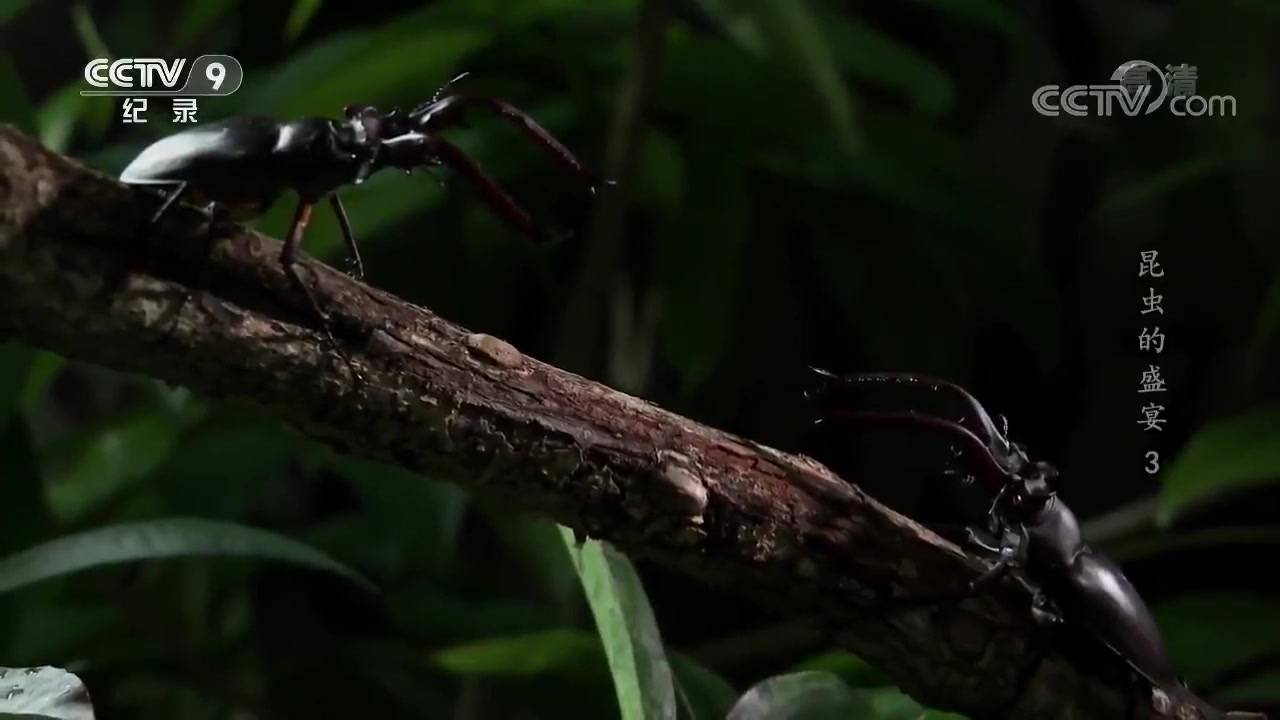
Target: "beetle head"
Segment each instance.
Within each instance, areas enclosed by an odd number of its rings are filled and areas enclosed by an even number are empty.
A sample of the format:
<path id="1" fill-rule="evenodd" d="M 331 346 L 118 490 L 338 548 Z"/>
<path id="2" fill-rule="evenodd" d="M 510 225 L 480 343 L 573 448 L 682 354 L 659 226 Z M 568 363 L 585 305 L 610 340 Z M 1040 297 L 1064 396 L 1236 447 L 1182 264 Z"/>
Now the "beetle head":
<path id="1" fill-rule="evenodd" d="M 1047 462 L 1036 461 L 1027 465 L 1027 471 L 1014 475 L 1005 498 L 1007 507 L 1011 515 L 1021 520 L 1030 520 L 1040 513 L 1046 505 L 1056 494 L 1055 487 L 1058 476 L 1058 470 Z"/>

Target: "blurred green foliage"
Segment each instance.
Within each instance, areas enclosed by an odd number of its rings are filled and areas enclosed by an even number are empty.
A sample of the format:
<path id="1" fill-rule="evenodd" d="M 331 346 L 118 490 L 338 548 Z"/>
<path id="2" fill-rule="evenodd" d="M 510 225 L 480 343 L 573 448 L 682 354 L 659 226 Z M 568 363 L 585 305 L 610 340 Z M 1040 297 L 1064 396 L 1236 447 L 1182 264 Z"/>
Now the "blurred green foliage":
<path id="1" fill-rule="evenodd" d="M 622 238 L 575 237 L 544 252 L 527 247 L 487 214 L 462 181 L 383 175 L 343 194 L 374 283 L 543 356 L 580 338 L 603 337 L 584 371 L 698 418 L 781 445 L 793 445 L 806 421 L 793 412 L 804 365 L 908 369 L 979 381 L 1044 455 L 1066 468 L 1072 505 L 1097 510 L 1154 492 L 1156 511 L 1108 542 L 1154 600 L 1180 669 L 1216 699 L 1259 708 L 1280 704 L 1276 586 L 1261 573 L 1222 568 L 1272 557 L 1280 536 L 1273 514 L 1213 509 L 1272 491 L 1280 474 L 1280 381 L 1272 372 L 1280 347 L 1280 255 L 1274 242 L 1275 98 L 1263 53 L 1280 17 L 1269 2 L 1182 0 L 1142 16 L 1137 2 L 1110 3 L 1107 17 L 1080 22 L 1066 0 L 1038 13 L 992 0 L 843 3 L 832 0 L 675 0 L 643 117 Z M 70 363 L 41 350 L 0 345 L 0 463 L 6 478 L 0 529 L 0 663 L 63 666 L 86 678 L 101 717 L 226 718 L 236 709 L 257 717 L 654 718 L 789 717 L 936 718 L 855 657 L 813 643 L 774 649 L 751 640 L 771 619 L 590 542 L 580 546 L 568 531 L 395 468 L 336 455 L 244 407 Z M 438 0 L 434 2 L 7 2 L 0 7 L 0 119 L 113 174 L 146 143 L 176 129 L 156 102 L 146 125 L 122 126 L 115 101 L 78 95 L 87 57 L 237 55 L 247 70 L 241 91 L 200 101 L 201 122 L 244 112 L 332 116 L 350 102 L 413 105 L 463 69 L 467 91 L 495 93 L 521 105 L 595 167 L 602 164 L 642 0 Z M 1069 123 L 1032 114 L 1027 99 L 1039 84 L 1102 81 L 1118 63 L 1136 56 L 1199 65 L 1205 94 L 1236 94 L 1238 117 Z M 1134 351 L 1137 251 L 1157 246 L 1168 263 L 1170 352 L 1160 358 L 1177 393 L 1157 486 L 1139 467 L 1150 437 L 1136 430 L 1135 378 L 1150 360 Z M 479 116 L 450 134 L 546 223 L 587 227 L 570 185 L 511 129 Z M 589 302 L 605 334 L 558 326 L 559 315 L 592 274 L 608 277 L 610 292 Z M 337 224 L 318 218 L 307 234 L 306 251 L 327 259 L 340 250 Z M 892 489 L 921 457 L 856 476 L 872 493 Z M 608 241 L 623 249 L 616 267 L 588 267 L 583 247 Z M 292 208 L 282 202 L 257 227 L 278 236 Z M 723 636 L 739 650 L 727 657 L 704 650 Z M 1179 520 L 1201 514 L 1201 527 L 1174 533 Z M 1090 57 L 1103 24 L 1109 46 Z"/>

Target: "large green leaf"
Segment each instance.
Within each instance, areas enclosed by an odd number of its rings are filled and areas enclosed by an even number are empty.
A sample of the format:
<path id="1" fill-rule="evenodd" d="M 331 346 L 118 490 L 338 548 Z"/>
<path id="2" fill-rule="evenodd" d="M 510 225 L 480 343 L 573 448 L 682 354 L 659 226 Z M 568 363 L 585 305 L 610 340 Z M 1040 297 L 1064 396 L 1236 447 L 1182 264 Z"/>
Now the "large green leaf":
<path id="1" fill-rule="evenodd" d="M 1161 476 L 1160 506 L 1156 518 L 1159 524 L 1166 527 L 1176 515 L 1211 499 L 1270 481 L 1280 480 L 1280 408 L 1267 408 L 1212 422 L 1192 436 L 1167 472 Z"/>
<path id="2" fill-rule="evenodd" d="M 0 4 L 0 26 L 2 26 L 11 19 L 16 16 L 29 5 L 34 1 L 32 0 L 6 0 L 6 2 Z"/>
<path id="3" fill-rule="evenodd" d="M 841 651 L 831 651 L 809 658 L 792 668 L 792 672 L 811 671 L 822 671 L 834 674 L 851 687 L 860 688 L 880 687 L 890 684 L 883 672 L 850 653 Z"/>
<path id="4" fill-rule="evenodd" d="M 0 122 L 13 123 L 26 133 L 35 133 L 38 125 L 36 111 L 29 99 L 20 77 L 11 57 L 6 53 L 0 51 Z"/>
<path id="5" fill-rule="evenodd" d="M 1232 526 L 1207 528 L 1174 534 L 1159 534 L 1144 535 L 1107 544 L 1103 548 L 1108 555 L 1118 562 L 1125 564 L 1157 555 L 1195 549 L 1245 545 L 1280 545 L 1280 528 L 1261 526 Z"/>
<path id="6" fill-rule="evenodd" d="M 484 504 L 478 506 L 489 526 L 512 558 L 540 585 L 545 596 L 563 613 L 571 608 L 577 599 L 578 574 L 571 557 L 567 554 L 557 525 L 542 517 L 524 513 L 513 513 L 507 508 Z"/>
<path id="7" fill-rule="evenodd" d="M 691 720 L 720 720 L 728 713 L 737 696 L 735 689 L 726 680 L 687 656 L 677 652 L 669 653 L 669 659 L 674 672 L 677 685 L 692 716 Z"/>
<path id="8" fill-rule="evenodd" d="M 231 11 L 238 4 L 239 0 L 189 0 L 185 4 L 185 10 L 180 16 L 172 32 L 172 44 L 179 48 L 185 47 L 197 37 L 208 29 L 210 25 Z"/>
<path id="9" fill-rule="evenodd" d="M 687 149 L 690 157 L 688 197 L 670 226 L 662 229 L 658 263 L 664 311 L 659 326 L 660 350 L 673 369 L 680 375 L 685 391 L 694 390 L 714 372 L 730 336 L 751 217 L 741 145 L 733 144 L 731 137 L 724 140 L 694 136 Z"/>
<path id="10" fill-rule="evenodd" d="M 375 592 L 374 586 L 362 576 L 309 546 L 277 533 L 242 525 L 191 518 L 175 518 L 107 526 L 56 539 L 0 559 L 0 593 L 8 592 L 52 578 L 92 568 L 114 564 L 181 557 L 236 557 L 283 562 L 328 572 Z"/>
<path id="11" fill-rule="evenodd" d="M 47 666 L 28 668 L 0 668 L 0 718 L 59 720 L 94 720 L 94 713 L 87 688 L 77 676 L 62 669 Z"/>
<path id="12" fill-rule="evenodd" d="M 790 68 L 805 79 L 810 89 L 823 103 L 828 124 L 847 149 L 854 149 L 860 145 L 854 119 L 853 101 L 841 75 L 822 27 L 807 0 L 752 0 L 740 3 L 727 0 L 700 0 L 700 4 L 721 22 L 727 33 L 742 46 L 755 54 L 769 57 L 774 62 Z"/>
<path id="13" fill-rule="evenodd" d="M 574 561 L 603 644 L 613 679 L 623 720 L 676 720 L 677 703 L 672 672 L 656 622 L 639 577 L 627 557 L 602 542 L 590 540 L 579 546 L 574 533 L 568 528 L 560 527 L 561 536 Z"/>
<path id="14" fill-rule="evenodd" d="M 729 712 L 726 720 L 847 720 L 851 718 L 872 718 L 866 701 L 834 674 L 818 671 L 806 671 L 772 677 L 756 684 L 740 697 Z"/>
<path id="15" fill-rule="evenodd" d="M 433 90 L 458 73 L 461 60 L 490 42 L 489 30 L 478 26 L 439 25 L 413 13 L 371 31 L 349 32 L 310 46 L 252 85 L 247 84 L 237 95 L 244 94 L 238 101 L 242 106 L 283 117 L 336 114 L 348 103 L 415 103 L 427 99 Z"/>
<path id="16" fill-rule="evenodd" d="M 943 116 L 953 108 L 955 97 L 954 82 L 940 66 L 908 45 L 898 41 L 890 35 L 858 20 L 847 12 L 827 11 L 819 13 L 822 29 L 831 48 L 838 67 L 855 74 L 872 83 L 886 87 L 906 95 L 918 112 L 933 117 Z"/>
<path id="17" fill-rule="evenodd" d="M 414 579 L 409 587 L 397 587 L 396 592 L 388 594 L 387 603 L 397 627 L 403 629 L 408 636 L 428 637 L 437 642 L 465 644 L 480 639 L 532 633 L 553 627 L 561 622 L 554 610 L 543 606 L 502 598 L 469 596 L 442 589 L 436 579 Z"/>
<path id="18" fill-rule="evenodd" d="M 1001 3 L 997 0 L 912 0 L 917 3 L 947 14 L 959 20 L 1000 32 L 1020 45 L 1033 39 L 1033 32 L 1027 21 L 1012 6 Z"/>
<path id="19" fill-rule="evenodd" d="M 1244 373 L 1249 378 L 1253 378 L 1262 365 L 1270 342 L 1280 327 L 1280 273 L 1272 282 L 1263 302 L 1247 352 Z"/>
<path id="20" fill-rule="evenodd" d="M 316 13 L 323 4 L 323 0 L 294 0 L 293 7 L 285 23 L 284 32 L 286 40 L 292 42 L 300 36 Z"/>
<path id="21" fill-rule="evenodd" d="M 364 511 L 347 526 L 352 531 L 343 547 L 356 548 L 368 562 L 378 564 L 383 572 L 396 574 L 405 572 L 443 574 L 452 570 L 463 519 L 469 505 L 469 496 L 458 486 L 430 479 L 389 464 L 335 454 L 328 465 L 352 484 L 363 502 Z"/>
<path id="22" fill-rule="evenodd" d="M 585 666 L 598 661 L 600 656 L 600 639 L 577 629 L 550 629 L 522 635 L 481 640 L 445 649 L 436 653 L 433 658 L 439 666 L 452 672 L 467 675 L 533 676 L 569 666 Z"/>
<path id="23" fill-rule="evenodd" d="M 557 628 L 503 637 L 490 638 L 466 643 L 441 650 L 433 656 L 435 663 L 446 670 L 463 675 L 530 677 L 552 673 L 571 674 L 576 670 L 597 666 L 605 659 L 599 637 L 579 629 Z M 694 715 L 693 720 L 719 720 L 727 713 L 737 694 L 726 681 L 688 657 L 674 652 L 669 657 L 673 671 Z"/>
<path id="24" fill-rule="evenodd" d="M 298 444 L 296 437 L 273 422 L 238 417 L 227 423 L 205 423 L 189 434 L 148 476 L 155 494 L 163 499 L 166 512 L 178 515 L 196 514 L 209 519 L 238 519 L 252 510 L 272 483 L 285 474 Z"/>
<path id="25" fill-rule="evenodd" d="M 65 522 L 75 521 L 148 474 L 160 464 L 178 444 L 185 431 L 202 417 L 204 407 L 196 403 L 174 407 L 156 404 L 130 411 L 98 427 L 94 427 L 61 440 L 43 451 L 44 466 L 51 469 L 47 491 L 50 506 L 56 517 Z"/>
<path id="26" fill-rule="evenodd" d="M 0 422 L 0 486 L 5 490 L 0 505 L 0 553 L 11 552 L 44 535 L 52 525 L 52 518 L 45 501 L 39 459 L 25 420 L 20 417 L 13 417 L 7 422 Z"/>
<path id="27" fill-rule="evenodd" d="M 965 720 L 962 716 L 930 709 L 922 706 L 910 697 L 891 687 L 854 690 L 835 674 L 822 671 L 803 671 L 769 678 L 755 685 L 737 701 L 726 720 L 845 720 L 852 718 L 871 720 Z"/>
<path id="28" fill-rule="evenodd" d="M 1153 610 L 1165 637 L 1171 655 L 1191 686 L 1202 685 L 1214 680 L 1224 672 L 1258 658 L 1273 654 L 1280 645 L 1280 607 L 1271 598 L 1256 595 L 1212 593 L 1181 597 L 1159 604 Z"/>

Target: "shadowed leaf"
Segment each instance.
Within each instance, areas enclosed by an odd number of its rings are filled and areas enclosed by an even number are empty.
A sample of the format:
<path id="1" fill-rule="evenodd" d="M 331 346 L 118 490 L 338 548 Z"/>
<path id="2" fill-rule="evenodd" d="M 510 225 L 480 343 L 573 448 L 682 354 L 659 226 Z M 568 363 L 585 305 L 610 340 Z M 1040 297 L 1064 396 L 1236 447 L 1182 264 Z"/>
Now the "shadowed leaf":
<path id="1" fill-rule="evenodd" d="M 1275 652 L 1280 646 L 1280 609 L 1274 601 L 1266 596 L 1239 594 L 1202 594 L 1180 597 L 1160 604 L 1152 609 L 1163 632 L 1171 655 L 1180 671 L 1192 686 L 1206 684 L 1224 672 L 1252 660 Z"/>
<path id="2" fill-rule="evenodd" d="M 1211 422 L 1190 439 L 1167 473 L 1163 475 L 1157 522 L 1166 527 L 1176 515 L 1214 498 L 1280 478 L 1280 408 L 1268 408 L 1229 418 Z"/>
<path id="3" fill-rule="evenodd" d="M 121 563 L 184 557 L 238 557 L 283 562 L 329 572 L 376 593 L 374 586 L 357 573 L 308 546 L 277 533 L 242 525 L 191 518 L 177 518 L 107 526 L 56 539 L 0 559 L 0 593 L 11 591 L 48 579 L 92 568 Z"/>
<path id="4" fill-rule="evenodd" d="M 28 668 L 0 668 L 0 717 L 37 718 L 48 720 L 94 720 L 95 716 L 87 689 L 78 676 L 61 669 L 47 666 Z"/>
<path id="5" fill-rule="evenodd" d="M 437 664 L 452 672 L 469 675 L 533 676 L 570 665 L 583 664 L 599 659 L 600 649 L 599 639 L 577 629 L 553 629 L 517 636 L 482 640 L 446 649 L 435 654 L 434 659 Z"/>
<path id="6" fill-rule="evenodd" d="M 1280 327 L 1280 274 L 1271 284 L 1265 298 L 1256 323 L 1246 356 L 1244 372 L 1245 376 L 1250 378 L 1254 377 L 1261 366 L 1269 343 Z"/>
<path id="7" fill-rule="evenodd" d="M 818 671 L 806 671 L 768 678 L 755 685 L 740 697 L 729 712 L 726 720 L 844 720 L 857 717 L 869 717 L 867 702 L 834 674 Z"/>

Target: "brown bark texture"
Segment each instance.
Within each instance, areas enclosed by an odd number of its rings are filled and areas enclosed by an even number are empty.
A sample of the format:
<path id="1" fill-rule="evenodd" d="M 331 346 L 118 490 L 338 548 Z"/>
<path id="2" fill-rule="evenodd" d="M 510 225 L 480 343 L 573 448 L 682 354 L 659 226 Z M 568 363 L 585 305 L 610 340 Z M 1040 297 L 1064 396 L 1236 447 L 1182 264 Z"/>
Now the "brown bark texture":
<path id="1" fill-rule="evenodd" d="M 1056 719 L 1199 717 L 1191 707 L 1168 707 L 1166 696 L 1135 680 L 1110 655 L 1068 641 L 1034 623 L 1026 589 L 1013 581 L 980 597 L 913 610 L 885 612 L 868 607 L 887 593 L 937 593 L 963 586 L 985 566 L 810 459 L 776 451 L 714 429 L 529 357 L 499 338 L 476 334 L 304 256 L 300 267 L 358 373 L 338 359 L 277 263 L 280 242 L 233 226 L 211 229 L 197 210 L 180 205 L 148 231 L 146 221 L 160 201 L 47 149 L 12 127 L 0 126 L 0 340 L 44 348 L 72 359 L 185 386 L 205 396 L 249 401 L 297 430 L 349 454 L 385 461 L 497 498 L 514 511 L 535 511 L 638 557 L 648 558 L 784 615 L 819 617 L 834 642 L 878 666 L 905 691 L 924 703 L 981 718 Z"/>

